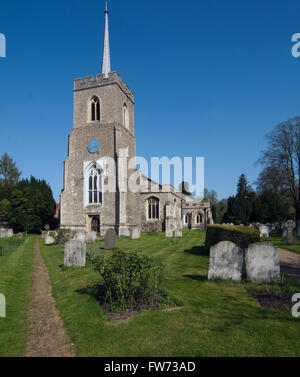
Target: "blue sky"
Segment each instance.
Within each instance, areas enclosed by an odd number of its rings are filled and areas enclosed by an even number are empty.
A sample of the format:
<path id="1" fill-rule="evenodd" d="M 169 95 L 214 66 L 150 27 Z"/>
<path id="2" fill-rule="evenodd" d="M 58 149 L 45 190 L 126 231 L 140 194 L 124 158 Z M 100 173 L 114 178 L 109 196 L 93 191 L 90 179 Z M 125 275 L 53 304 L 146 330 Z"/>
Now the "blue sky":
<path id="1" fill-rule="evenodd" d="M 112 69 L 118 71 L 135 94 L 136 104 L 135 114 L 137 146 L 137 154 L 148 158 L 152 156 L 205 156 L 205 187 L 216 190 L 220 199 L 235 193 L 237 180 L 241 173 L 245 173 L 252 184 L 260 171 L 254 165 L 266 143 L 264 135 L 280 122 L 300 114 L 299 94 L 300 84 L 300 59 L 291 57 L 292 35 L 300 30 L 300 1 L 246 0 L 242 1 L 156 0 L 147 1 L 129 0 L 111 0 L 109 5 Z M 67 140 L 72 128 L 73 78 L 100 73 L 104 25 L 104 0 L 46 0 L 2 1 L 0 13 L 0 31 L 7 37 L 7 59 L 0 59 L 0 154 L 6 151 L 16 160 L 25 177 L 33 175 L 50 183 L 57 200 L 63 183 L 63 163 L 67 153 Z"/>

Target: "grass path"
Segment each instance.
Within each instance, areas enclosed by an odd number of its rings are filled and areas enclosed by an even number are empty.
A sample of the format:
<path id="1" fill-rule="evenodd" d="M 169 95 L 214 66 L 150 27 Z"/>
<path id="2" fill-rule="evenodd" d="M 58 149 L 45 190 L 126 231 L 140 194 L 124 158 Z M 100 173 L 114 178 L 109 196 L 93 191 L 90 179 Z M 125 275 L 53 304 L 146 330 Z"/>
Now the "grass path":
<path id="1" fill-rule="evenodd" d="M 74 345 L 70 343 L 69 337 L 65 329 L 55 304 L 55 301 L 52 296 L 52 288 L 48 272 L 40 251 L 38 241 L 36 238 L 34 246 L 35 257 L 34 262 L 33 280 L 32 295 L 29 312 L 30 334 L 28 341 L 26 356 L 33 357 L 70 357 L 75 355 L 75 349 Z"/>
<path id="2" fill-rule="evenodd" d="M 33 244 L 34 238 L 30 235 L 20 246 L 6 250 L 4 256 L 0 258 L 0 293 L 4 294 L 6 298 L 6 318 L 0 318 L 0 357 L 15 357 L 24 356 L 26 349 L 26 340 L 28 333 L 28 329 L 27 314 L 30 301 L 30 294 L 32 285 L 33 253 Z"/>

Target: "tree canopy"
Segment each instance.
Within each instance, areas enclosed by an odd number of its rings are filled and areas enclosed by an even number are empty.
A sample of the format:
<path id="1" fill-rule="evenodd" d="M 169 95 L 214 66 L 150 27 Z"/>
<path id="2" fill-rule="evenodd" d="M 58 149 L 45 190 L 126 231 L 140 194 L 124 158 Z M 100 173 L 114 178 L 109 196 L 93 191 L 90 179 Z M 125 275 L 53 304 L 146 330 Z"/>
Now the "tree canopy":
<path id="1" fill-rule="evenodd" d="M 0 226 L 9 226 L 13 228 L 15 232 L 25 231 L 32 233 L 39 233 L 47 223 L 53 230 L 57 225 L 57 219 L 54 218 L 56 210 L 56 204 L 50 186 L 43 180 L 38 180 L 34 178 L 19 180 L 21 174 L 12 158 L 6 152 L 0 160 L 0 172 L 1 176 L 0 195 Z"/>

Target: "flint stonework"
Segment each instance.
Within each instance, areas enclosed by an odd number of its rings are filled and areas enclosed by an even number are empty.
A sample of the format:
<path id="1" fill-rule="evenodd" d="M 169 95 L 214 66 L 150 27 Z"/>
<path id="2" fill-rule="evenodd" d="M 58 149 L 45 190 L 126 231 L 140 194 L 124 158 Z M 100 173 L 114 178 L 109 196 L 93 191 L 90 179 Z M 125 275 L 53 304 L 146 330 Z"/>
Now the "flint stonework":
<path id="1" fill-rule="evenodd" d="M 227 280 L 241 281 L 242 276 L 243 260 L 243 250 L 233 243 L 228 241 L 223 241 L 210 248 L 210 264 L 208 278 L 210 280 L 220 279 Z"/>

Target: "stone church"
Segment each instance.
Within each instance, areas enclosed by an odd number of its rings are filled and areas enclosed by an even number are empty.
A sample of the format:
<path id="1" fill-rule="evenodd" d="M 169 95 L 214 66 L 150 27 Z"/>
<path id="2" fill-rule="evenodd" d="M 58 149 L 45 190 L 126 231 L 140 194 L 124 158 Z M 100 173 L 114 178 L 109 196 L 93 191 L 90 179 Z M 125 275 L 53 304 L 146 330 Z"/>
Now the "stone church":
<path id="1" fill-rule="evenodd" d="M 107 3 L 106 2 L 104 43 L 102 67 L 102 74 L 74 80 L 74 122 L 72 131 L 69 136 L 68 155 L 64 165 L 64 187 L 61 194 L 61 211 L 60 216 L 61 228 L 70 229 L 74 231 L 96 231 L 98 235 L 103 235 L 108 228 L 113 228 L 119 236 L 128 236 L 136 227 L 142 231 L 162 231 L 171 232 L 184 229 L 203 229 L 213 221 L 209 202 L 196 202 L 170 185 L 162 185 L 156 184 L 146 177 L 134 166 L 128 166 L 127 161 L 135 158 L 136 154 L 135 126 L 134 121 L 134 94 L 122 79 L 117 72 L 111 72 Z M 133 173 L 136 177 L 140 187 L 138 193 L 128 189 L 128 179 Z M 110 190 L 103 190 L 109 179 L 111 183 Z M 111 161 L 115 162 L 112 166 Z"/>

